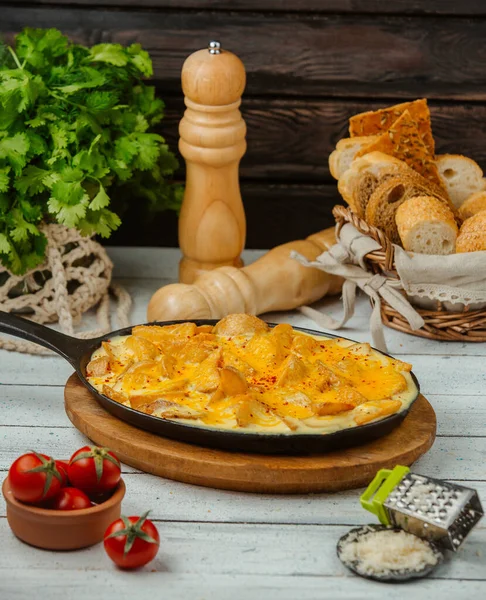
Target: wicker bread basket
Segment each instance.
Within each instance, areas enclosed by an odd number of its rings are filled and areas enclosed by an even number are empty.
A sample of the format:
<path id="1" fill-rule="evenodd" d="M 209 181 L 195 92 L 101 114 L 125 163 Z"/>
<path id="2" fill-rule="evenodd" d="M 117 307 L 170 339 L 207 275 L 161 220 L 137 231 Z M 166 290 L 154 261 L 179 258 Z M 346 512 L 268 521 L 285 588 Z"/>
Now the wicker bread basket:
<path id="1" fill-rule="evenodd" d="M 467 305 L 462 312 L 448 312 L 441 301 L 437 301 L 437 310 L 427 310 L 414 306 L 415 310 L 419 313 L 425 323 L 423 327 L 417 330 L 412 330 L 406 319 L 395 310 L 383 299 L 381 303 L 381 320 L 387 326 L 402 332 L 430 339 L 452 341 L 486 342 L 486 309 L 476 310 L 470 310 Z M 382 274 L 389 278 L 398 280 L 399 276 L 395 268 L 393 244 L 382 231 L 368 224 L 349 209 L 337 204 L 332 211 L 337 224 L 337 235 L 345 223 L 351 223 L 359 232 L 372 238 L 381 245 L 380 249 L 366 254 L 366 264 L 371 274 Z"/>

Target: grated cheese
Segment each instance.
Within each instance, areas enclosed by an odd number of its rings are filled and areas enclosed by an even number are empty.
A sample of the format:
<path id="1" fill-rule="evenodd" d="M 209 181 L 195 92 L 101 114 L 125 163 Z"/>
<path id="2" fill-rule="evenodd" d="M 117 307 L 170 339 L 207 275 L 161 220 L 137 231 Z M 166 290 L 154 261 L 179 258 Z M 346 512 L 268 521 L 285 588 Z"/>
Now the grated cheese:
<path id="1" fill-rule="evenodd" d="M 378 531 L 370 528 L 369 532 L 355 534 L 348 537 L 341 546 L 340 557 L 344 564 L 352 565 L 360 574 L 372 576 L 385 576 L 394 573 L 405 573 L 415 571 L 420 571 L 427 567 L 437 564 L 438 558 L 428 543 L 416 536 L 403 531 L 386 530 Z"/>

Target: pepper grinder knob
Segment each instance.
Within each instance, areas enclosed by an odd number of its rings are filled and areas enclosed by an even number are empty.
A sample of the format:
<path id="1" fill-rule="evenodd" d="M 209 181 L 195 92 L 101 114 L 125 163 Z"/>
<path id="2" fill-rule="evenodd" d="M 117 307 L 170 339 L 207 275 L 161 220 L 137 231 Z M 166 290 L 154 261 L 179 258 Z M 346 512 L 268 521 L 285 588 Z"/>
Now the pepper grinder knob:
<path id="1" fill-rule="evenodd" d="M 182 70 L 182 87 L 185 98 L 186 110 L 179 126 L 179 149 L 186 162 L 186 187 L 179 220 L 179 244 L 183 255 L 179 269 L 179 280 L 184 283 L 191 283 L 203 272 L 223 266 L 242 266 L 240 255 L 245 243 L 246 221 L 239 186 L 239 163 L 246 150 L 246 126 L 239 109 L 246 81 L 245 69 L 240 59 L 232 53 L 222 49 L 219 42 L 211 41 L 208 47 L 191 54 L 184 63 Z"/>

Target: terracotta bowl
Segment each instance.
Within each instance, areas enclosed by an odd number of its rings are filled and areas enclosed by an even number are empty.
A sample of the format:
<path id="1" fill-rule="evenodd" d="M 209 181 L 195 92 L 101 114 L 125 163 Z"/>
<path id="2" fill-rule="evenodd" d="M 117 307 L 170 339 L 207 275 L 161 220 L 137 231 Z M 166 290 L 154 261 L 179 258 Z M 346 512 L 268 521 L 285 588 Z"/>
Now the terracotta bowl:
<path id="1" fill-rule="evenodd" d="M 19 502 L 14 498 L 7 478 L 3 483 L 2 490 L 7 506 L 7 520 L 14 534 L 24 542 L 37 547 L 53 550 L 73 550 L 93 545 L 102 541 L 107 528 L 112 522 L 120 517 L 121 511 L 121 502 L 125 494 L 126 488 L 124 483 L 121 479 L 111 497 L 104 502 L 89 508 L 71 511 L 52 510 L 33 506 Z"/>

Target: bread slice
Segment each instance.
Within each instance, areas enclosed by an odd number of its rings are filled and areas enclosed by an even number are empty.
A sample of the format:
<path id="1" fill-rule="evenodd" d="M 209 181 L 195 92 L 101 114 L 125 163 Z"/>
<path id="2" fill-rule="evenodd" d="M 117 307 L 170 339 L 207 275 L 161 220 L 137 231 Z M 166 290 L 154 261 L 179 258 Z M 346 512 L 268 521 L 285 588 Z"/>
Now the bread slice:
<path id="1" fill-rule="evenodd" d="M 447 190 L 449 197 L 456 208 L 459 208 L 464 201 L 474 193 L 486 190 L 486 181 L 483 177 L 483 172 L 477 163 L 473 160 L 467 157 L 460 155 L 445 154 L 436 157 L 436 163 L 439 174 L 444 186 Z"/>
<path id="2" fill-rule="evenodd" d="M 406 201 L 415 196 L 426 196 L 431 194 L 430 189 L 426 181 L 418 181 L 416 177 L 400 172 L 394 176 L 386 179 L 377 186 L 369 199 L 366 209 L 365 216 L 367 223 L 381 229 L 393 243 L 400 244 L 400 238 L 395 218 L 396 213 L 399 207 Z M 439 196 L 436 201 L 443 204 L 447 211 L 451 212 L 446 201 Z"/>
<path id="3" fill-rule="evenodd" d="M 396 223 L 399 235 L 404 248 L 408 251 L 424 254 L 446 255 L 454 253 L 458 229 L 453 213 L 445 204 L 436 198 L 429 196 L 415 196 L 402 203 L 396 211 Z"/>
<path id="4" fill-rule="evenodd" d="M 351 165 L 358 152 L 375 141 L 378 136 L 367 136 L 365 137 L 343 138 L 337 143 L 336 148 L 329 156 L 329 166 L 331 174 L 337 181 Z"/>
<path id="5" fill-rule="evenodd" d="M 435 152 L 435 145 L 431 126 L 430 113 L 426 99 L 419 99 L 412 102 L 408 102 L 375 111 L 370 111 L 358 114 L 349 119 L 349 132 L 351 137 L 376 135 L 389 129 L 398 118 L 407 110 L 416 123 L 421 137 L 428 150 L 429 156 L 434 156 Z"/>
<path id="6" fill-rule="evenodd" d="M 436 165 L 426 146 L 421 138 L 416 123 L 407 109 L 392 125 L 387 131 L 382 134 L 372 143 L 363 147 L 356 155 L 358 157 L 370 152 L 379 151 L 392 156 L 404 162 L 424 177 L 442 188 L 442 182 L 439 176 Z"/>
<path id="7" fill-rule="evenodd" d="M 463 202 L 458 210 L 460 217 L 465 220 L 482 211 L 486 209 L 486 191 L 481 191 L 475 193 L 470 196 Z"/>
<path id="8" fill-rule="evenodd" d="M 464 222 L 460 229 L 456 244 L 456 252 L 458 253 L 478 251 L 486 250 L 486 211 L 481 211 L 464 221 Z"/>
<path id="9" fill-rule="evenodd" d="M 351 167 L 341 176 L 338 182 L 338 190 L 343 198 L 357 215 L 364 218 L 366 205 L 370 196 L 379 182 L 384 176 L 396 174 L 401 168 L 407 166 L 399 160 L 380 152 L 373 152 L 356 159 L 352 163 Z"/>
<path id="10" fill-rule="evenodd" d="M 371 196 L 376 188 L 390 178 L 399 175 L 405 177 L 409 182 L 413 181 L 417 188 L 417 192 L 421 195 L 431 195 L 439 198 L 449 204 L 448 200 L 444 198 L 443 190 L 431 182 L 426 180 L 402 161 L 380 152 L 372 152 L 354 160 L 351 166 L 338 181 L 338 190 L 353 211 L 362 218 L 366 218 L 366 208 Z"/>

